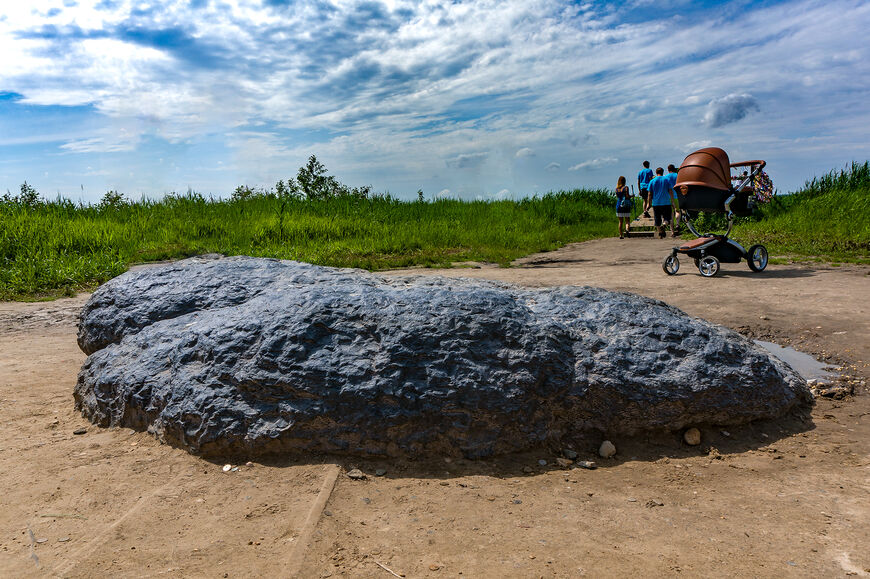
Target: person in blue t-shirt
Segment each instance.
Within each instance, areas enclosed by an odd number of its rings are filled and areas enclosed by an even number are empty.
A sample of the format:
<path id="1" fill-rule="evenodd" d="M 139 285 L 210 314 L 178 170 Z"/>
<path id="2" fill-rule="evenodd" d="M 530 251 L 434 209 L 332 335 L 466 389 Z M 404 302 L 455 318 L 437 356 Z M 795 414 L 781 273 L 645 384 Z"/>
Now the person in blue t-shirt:
<path id="1" fill-rule="evenodd" d="M 672 236 L 676 237 L 680 230 L 680 221 L 679 204 L 674 187 L 676 183 L 678 172 L 674 164 L 668 164 L 668 174 L 663 177 L 667 182 L 668 192 L 670 196 L 673 210 L 673 217 L 671 227 Z"/>
<path id="2" fill-rule="evenodd" d="M 660 239 L 665 237 L 664 225 L 668 225 L 672 228 L 671 222 L 672 218 L 672 200 L 668 180 L 664 176 L 664 169 L 659 166 L 656 170 L 656 175 L 649 184 L 649 192 L 651 199 L 651 204 L 654 215 L 654 224 L 658 231 Z"/>
<path id="3" fill-rule="evenodd" d="M 638 188 L 640 196 L 643 201 L 643 215 L 648 218 L 650 217 L 649 211 L 650 209 L 649 184 L 654 177 L 653 171 L 650 168 L 650 161 L 643 161 L 643 167 L 645 167 L 638 172 Z"/>

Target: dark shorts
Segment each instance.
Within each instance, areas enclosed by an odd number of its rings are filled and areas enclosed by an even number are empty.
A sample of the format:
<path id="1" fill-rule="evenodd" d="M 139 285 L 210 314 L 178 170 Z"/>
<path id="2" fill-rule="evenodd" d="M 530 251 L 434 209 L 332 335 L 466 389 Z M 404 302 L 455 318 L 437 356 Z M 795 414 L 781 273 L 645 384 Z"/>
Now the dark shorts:
<path id="1" fill-rule="evenodd" d="M 671 222 L 672 216 L 672 206 L 670 205 L 662 206 L 653 206 L 654 216 L 654 222 L 656 227 L 661 226 L 663 223 L 668 224 Z"/>
<path id="2" fill-rule="evenodd" d="M 649 191 L 644 189 L 640 189 L 640 194 L 641 200 L 642 198 L 645 203 L 648 201 L 649 195 Z"/>

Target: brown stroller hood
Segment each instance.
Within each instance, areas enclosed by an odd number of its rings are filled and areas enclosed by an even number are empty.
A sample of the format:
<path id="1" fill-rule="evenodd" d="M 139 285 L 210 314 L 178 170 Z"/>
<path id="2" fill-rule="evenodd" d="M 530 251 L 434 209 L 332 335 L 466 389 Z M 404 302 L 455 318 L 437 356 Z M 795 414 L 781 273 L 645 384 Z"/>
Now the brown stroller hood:
<path id="1" fill-rule="evenodd" d="M 730 167 L 729 157 L 726 152 L 719 148 L 711 147 L 699 150 L 688 155 L 679 168 L 675 187 L 683 185 L 702 187 L 724 191 L 731 190 Z"/>

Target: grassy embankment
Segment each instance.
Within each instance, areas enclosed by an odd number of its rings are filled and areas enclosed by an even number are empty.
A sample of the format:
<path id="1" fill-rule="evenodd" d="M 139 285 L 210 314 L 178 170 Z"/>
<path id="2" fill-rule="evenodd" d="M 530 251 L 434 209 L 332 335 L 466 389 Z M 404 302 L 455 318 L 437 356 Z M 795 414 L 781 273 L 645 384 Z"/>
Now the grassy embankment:
<path id="1" fill-rule="evenodd" d="M 735 236 L 750 243 L 764 243 L 771 254 L 798 260 L 816 260 L 870 264 L 870 161 L 862 164 L 855 163 L 843 170 L 834 171 L 806 183 L 803 188 L 791 195 L 774 197 L 771 203 L 762 206 L 760 214 L 755 218 L 736 227 Z"/>
<path id="2" fill-rule="evenodd" d="M 612 197 L 605 191 L 574 190 L 520 201 L 461 202 L 457 200 L 401 201 L 387 197 L 362 197 L 346 196 L 323 199 L 282 198 L 263 193 L 230 200 L 208 200 L 196 194 L 130 202 L 109 193 L 100 205 L 84 206 L 61 199 L 50 202 L 39 200 L 31 189 L 28 197 L 23 186 L 21 197 L 0 201 L 0 299 L 28 299 L 65 295 L 94 286 L 125 271 L 130 263 L 181 258 L 209 252 L 295 259 L 324 265 L 358 267 L 374 270 L 416 265 L 441 267 L 457 261 L 485 261 L 503 264 L 528 253 L 555 249 L 567 243 L 612 235 L 615 230 Z"/>

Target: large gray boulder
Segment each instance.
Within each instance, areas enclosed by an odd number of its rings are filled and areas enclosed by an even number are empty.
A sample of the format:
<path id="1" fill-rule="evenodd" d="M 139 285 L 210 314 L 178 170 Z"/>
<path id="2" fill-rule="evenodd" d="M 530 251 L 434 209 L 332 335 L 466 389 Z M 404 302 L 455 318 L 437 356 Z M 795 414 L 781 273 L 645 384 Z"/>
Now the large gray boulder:
<path id="1" fill-rule="evenodd" d="M 149 430 L 167 442 L 207 456 L 256 455 L 303 451 L 390 455 L 444 453 L 477 457 L 534 447 L 593 432 L 618 435 L 704 424 L 729 425 L 778 416 L 813 400 L 805 382 L 789 367 L 737 333 L 693 317 L 654 299 L 588 287 L 525 289 L 492 282 L 431 277 L 385 278 L 361 271 L 320 267 L 296 262 L 241 257 L 220 259 L 194 259 L 122 275 L 99 288 L 81 313 L 78 342 L 89 356 L 81 370 L 75 390 L 76 407 L 95 424 Z"/>

